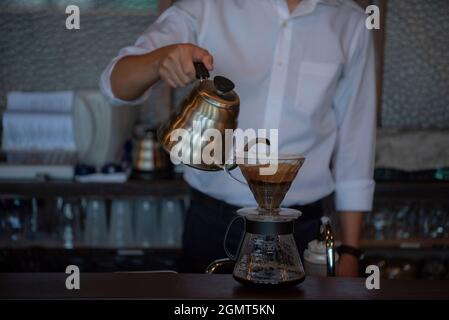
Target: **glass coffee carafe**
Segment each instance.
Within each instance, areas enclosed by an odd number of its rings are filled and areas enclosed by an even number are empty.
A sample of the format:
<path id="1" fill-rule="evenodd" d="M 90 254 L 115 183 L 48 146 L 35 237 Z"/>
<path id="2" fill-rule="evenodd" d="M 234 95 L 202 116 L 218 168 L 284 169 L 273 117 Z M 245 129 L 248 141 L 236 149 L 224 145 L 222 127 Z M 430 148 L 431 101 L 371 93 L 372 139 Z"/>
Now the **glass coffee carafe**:
<path id="1" fill-rule="evenodd" d="M 296 155 L 260 156 L 246 152 L 241 156 L 237 156 L 236 161 L 246 181 L 241 181 L 237 179 L 228 172 L 233 178 L 248 186 L 252 192 L 258 204 L 258 208 L 243 208 L 237 211 L 237 216 L 230 222 L 225 237 L 225 251 L 229 258 L 234 261 L 233 277 L 241 283 L 251 285 L 267 287 L 285 287 L 295 285 L 302 282 L 306 276 L 293 235 L 294 229 L 294 221 L 301 215 L 301 211 L 279 207 L 306 158 Z M 244 225 L 244 231 L 237 252 L 233 255 L 226 247 L 228 232 L 232 225 L 240 219 Z M 270 174 L 263 174 L 264 169 L 268 169 L 270 165 L 275 167 Z"/>

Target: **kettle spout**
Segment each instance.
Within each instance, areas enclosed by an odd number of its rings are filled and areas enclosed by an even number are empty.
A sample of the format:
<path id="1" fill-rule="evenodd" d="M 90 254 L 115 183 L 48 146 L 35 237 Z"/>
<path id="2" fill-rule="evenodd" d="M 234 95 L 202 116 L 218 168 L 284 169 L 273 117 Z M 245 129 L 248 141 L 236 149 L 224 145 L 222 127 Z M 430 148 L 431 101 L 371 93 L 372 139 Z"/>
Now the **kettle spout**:
<path id="1" fill-rule="evenodd" d="M 269 146 L 270 146 L 270 140 L 267 138 L 258 137 L 256 138 L 251 140 L 246 143 L 244 148 L 244 152 L 249 152 L 249 151 L 253 146 L 258 144 L 260 143 L 265 144 Z"/>

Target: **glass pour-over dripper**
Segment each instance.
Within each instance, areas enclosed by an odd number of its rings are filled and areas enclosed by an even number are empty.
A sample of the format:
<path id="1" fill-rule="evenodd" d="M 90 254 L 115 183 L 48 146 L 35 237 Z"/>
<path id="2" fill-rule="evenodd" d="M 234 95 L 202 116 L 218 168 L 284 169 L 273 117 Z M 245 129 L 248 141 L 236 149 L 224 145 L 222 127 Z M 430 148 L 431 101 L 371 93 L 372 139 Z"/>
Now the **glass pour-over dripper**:
<path id="1" fill-rule="evenodd" d="M 243 184 L 248 185 L 258 205 L 260 211 L 266 214 L 275 213 L 280 210 L 280 206 L 293 181 L 296 177 L 305 160 L 304 156 L 296 155 L 285 155 L 263 156 L 247 153 L 245 153 L 240 156 L 237 156 L 236 161 L 246 181 L 246 183 L 236 178 L 229 172 L 227 173 L 236 180 Z"/>

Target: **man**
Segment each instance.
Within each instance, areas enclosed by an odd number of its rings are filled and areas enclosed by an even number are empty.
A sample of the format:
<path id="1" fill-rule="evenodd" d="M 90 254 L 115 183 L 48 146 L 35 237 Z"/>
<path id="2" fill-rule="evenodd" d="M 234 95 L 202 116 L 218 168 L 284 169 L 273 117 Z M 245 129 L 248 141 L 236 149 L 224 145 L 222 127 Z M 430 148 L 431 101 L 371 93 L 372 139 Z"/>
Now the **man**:
<path id="1" fill-rule="evenodd" d="M 322 210 L 320 200 L 333 192 L 342 230 L 341 241 L 345 246 L 339 261 L 338 272 L 339 276 L 358 276 L 358 251 L 362 222 L 362 212 L 371 210 L 374 186 L 373 173 L 375 135 L 375 78 L 373 41 L 370 33 L 365 27 L 365 16 L 363 10 L 350 0 L 180 0 L 164 12 L 159 18 L 137 41 L 135 46 L 124 48 L 103 73 L 101 84 L 103 91 L 115 105 L 139 104 L 150 96 L 152 86 L 161 80 L 175 88 L 185 86 L 195 79 L 194 61 L 203 62 L 213 74 L 222 75 L 234 81 L 241 101 L 239 128 L 279 129 L 279 151 L 285 153 L 304 154 L 306 161 L 282 205 L 298 208 L 304 213 L 295 226 L 295 235 L 300 251 L 304 250 L 308 242 L 317 237 Z M 185 179 L 193 187 L 192 204 L 187 215 L 184 236 L 184 271 L 203 272 L 208 263 L 214 259 L 224 257 L 222 242 L 226 226 L 232 217 L 236 208 L 256 205 L 249 190 L 230 179 L 222 172 L 209 173 L 185 167 Z M 231 236 L 236 244 L 240 238 L 237 229 Z"/>

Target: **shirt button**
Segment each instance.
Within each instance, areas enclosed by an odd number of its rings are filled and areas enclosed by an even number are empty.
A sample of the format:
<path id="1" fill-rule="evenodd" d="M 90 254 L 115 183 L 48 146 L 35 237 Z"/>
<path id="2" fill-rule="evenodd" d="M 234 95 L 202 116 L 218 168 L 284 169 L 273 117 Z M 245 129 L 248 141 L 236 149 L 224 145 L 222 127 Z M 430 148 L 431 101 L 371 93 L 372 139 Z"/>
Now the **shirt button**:
<path id="1" fill-rule="evenodd" d="M 283 62 L 283 61 L 280 60 L 276 63 L 280 66 L 282 66 Z"/>
<path id="2" fill-rule="evenodd" d="M 288 23 L 289 22 L 285 21 L 282 23 L 282 27 L 285 28 L 287 27 Z"/>

